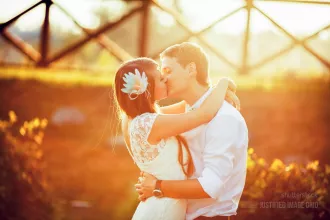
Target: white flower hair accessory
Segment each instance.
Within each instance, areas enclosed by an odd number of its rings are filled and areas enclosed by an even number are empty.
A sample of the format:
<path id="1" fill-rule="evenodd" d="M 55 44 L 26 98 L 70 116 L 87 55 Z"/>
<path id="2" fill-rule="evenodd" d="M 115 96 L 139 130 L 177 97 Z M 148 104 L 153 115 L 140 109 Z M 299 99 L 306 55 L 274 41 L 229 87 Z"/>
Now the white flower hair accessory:
<path id="1" fill-rule="evenodd" d="M 125 81 L 124 86 L 125 87 L 121 89 L 122 92 L 127 93 L 131 101 L 137 98 L 138 96 L 146 91 L 148 92 L 147 89 L 148 84 L 148 80 L 146 76 L 145 72 L 140 73 L 138 69 L 135 69 L 135 74 L 131 73 L 131 72 L 124 74 L 123 80 Z M 149 92 L 148 95 L 150 95 Z M 134 95 L 136 96 L 131 96 Z"/>

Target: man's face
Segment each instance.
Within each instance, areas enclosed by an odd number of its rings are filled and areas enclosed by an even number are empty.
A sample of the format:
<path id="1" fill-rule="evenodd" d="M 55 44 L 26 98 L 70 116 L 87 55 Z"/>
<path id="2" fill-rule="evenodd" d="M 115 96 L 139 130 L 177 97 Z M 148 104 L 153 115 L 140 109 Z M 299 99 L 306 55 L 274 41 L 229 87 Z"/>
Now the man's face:
<path id="1" fill-rule="evenodd" d="M 161 71 L 164 77 L 167 77 L 167 86 L 168 98 L 180 98 L 181 94 L 187 89 L 189 81 L 189 73 L 188 69 L 183 67 L 177 62 L 176 58 L 170 57 L 166 57 L 165 55 L 161 61 Z"/>

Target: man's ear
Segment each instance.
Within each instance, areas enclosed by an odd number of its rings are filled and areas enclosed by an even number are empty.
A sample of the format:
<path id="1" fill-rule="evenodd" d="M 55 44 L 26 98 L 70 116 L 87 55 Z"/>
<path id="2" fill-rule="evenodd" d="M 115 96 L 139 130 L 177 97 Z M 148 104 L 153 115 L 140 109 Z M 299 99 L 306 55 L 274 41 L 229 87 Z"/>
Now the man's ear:
<path id="1" fill-rule="evenodd" d="M 194 62 L 192 62 L 187 65 L 187 66 L 189 74 L 189 75 L 194 76 L 196 76 L 197 72 L 196 65 Z"/>

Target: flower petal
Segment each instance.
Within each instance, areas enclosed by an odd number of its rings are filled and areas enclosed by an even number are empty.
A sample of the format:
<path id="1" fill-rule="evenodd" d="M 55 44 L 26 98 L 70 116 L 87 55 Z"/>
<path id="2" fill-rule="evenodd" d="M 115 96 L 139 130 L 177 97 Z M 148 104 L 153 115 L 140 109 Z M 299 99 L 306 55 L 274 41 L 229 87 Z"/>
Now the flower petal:
<path id="1" fill-rule="evenodd" d="M 129 90 L 126 89 L 128 88 L 122 88 L 121 91 L 128 94 L 129 92 L 130 94 Z"/>
<path id="2" fill-rule="evenodd" d="M 140 79 L 141 77 L 141 75 L 138 69 L 136 67 L 135 71 L 135 73 Z"/>
<path id="3" fill-rule="evenodd" d="M 134 77 L 134 74 L 130 72 L 128 73 L 130 77 Z"/>

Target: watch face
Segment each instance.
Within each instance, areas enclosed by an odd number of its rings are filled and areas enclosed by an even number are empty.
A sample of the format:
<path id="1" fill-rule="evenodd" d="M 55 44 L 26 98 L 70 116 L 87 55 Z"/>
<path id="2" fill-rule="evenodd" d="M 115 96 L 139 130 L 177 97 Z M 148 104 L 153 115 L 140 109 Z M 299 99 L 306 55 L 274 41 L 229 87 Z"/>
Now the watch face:
<path id="1" fill-rule="evenodd" d="M 153 195 L 156 197 L 162 197 L 163 195 L 162 191 L 157 189 L 153 191 Z"/>

